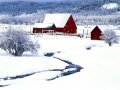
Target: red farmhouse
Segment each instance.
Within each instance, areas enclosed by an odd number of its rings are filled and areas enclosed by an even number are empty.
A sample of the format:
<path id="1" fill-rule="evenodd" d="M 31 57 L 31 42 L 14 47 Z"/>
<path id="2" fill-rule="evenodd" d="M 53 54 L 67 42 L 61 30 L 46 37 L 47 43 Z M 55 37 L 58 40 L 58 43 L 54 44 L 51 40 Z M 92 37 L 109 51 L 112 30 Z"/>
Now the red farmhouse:
<path id="1" fill-rule="evenodd" d="M 33 28 L 33 33 L 43 33 L 46 32 L 44 33 L 48 32 L 52 32 L 50 31 L 54 32 L 58 32 L 62 33 L 60 32 L 65 33 L 77 33 L 77 28 L 73 18 L 71 14 L 46 14 L 45 18 L 43 22 L 44 23 L 40 23 L 36 26 L 35 24 Z"/>
<path id="2" fill-rule="evenodd" d="M 102 32 L 98 26 L 96 26 L 91 32 L 91 40 L 101 40 L 100 36 L 102 35 Z"/>

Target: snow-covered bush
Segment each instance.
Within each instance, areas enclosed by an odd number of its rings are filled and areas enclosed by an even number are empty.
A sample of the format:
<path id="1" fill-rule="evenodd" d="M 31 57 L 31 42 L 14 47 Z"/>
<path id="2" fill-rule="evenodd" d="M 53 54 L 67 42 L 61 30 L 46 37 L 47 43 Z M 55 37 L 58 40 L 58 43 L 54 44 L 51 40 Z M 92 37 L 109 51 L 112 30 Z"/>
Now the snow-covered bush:
<path id="1" fill-rule="evenodd" d="M 35 43 L 30 40 L 30 37 L 28 32 L 24 31 L 20 30 L 22 31 L 15 30 L 11 30 L 13 29 L 9 30 L 3 33 L 2 34 L 1 39 L 2 37 L 1 41 L 0 48 L 4 49 L 6 51 L 15 56 L 21 56 L 24 52 L 29 51 L 32 53 L 37 53 L 37 49 L 39 48 L 39 44 Z"/>
<path id="2" fill-rule="evenodd" d="M 101 35 L 101 39 L 103 39 L 107 44 L 108 42 L 109 46 L 112 46 L 113 43 L 118 43 L 119 42 L 119 38 L 116 34 L 115 31 L 111 30 L 105 30 L 103 33 L 102 37 Z"/>

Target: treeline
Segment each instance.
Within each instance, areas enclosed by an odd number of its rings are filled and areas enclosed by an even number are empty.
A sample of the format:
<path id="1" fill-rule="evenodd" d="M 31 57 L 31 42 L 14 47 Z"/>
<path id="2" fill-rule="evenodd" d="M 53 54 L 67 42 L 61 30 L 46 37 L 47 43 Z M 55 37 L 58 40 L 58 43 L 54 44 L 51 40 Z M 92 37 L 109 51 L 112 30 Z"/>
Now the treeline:
<path id="1" fill-rule="evenodd" d="M 22 1 L 14 2 L 1 2 L 0 5 L 0 13 L 2 14 L 6 14 L 15 15 L 13 16 L 19 15 L 24 13 L 28 14 L 35 13 L 42 10 L 52 13 L 56 12 L 63 13 L 61 12 L 68 13 L 81 13 L 81 15 L 89 15 L 93 13 L 93 14 L 102 15 L 110 14 L 120 11 L 120 7 L 115 10 L 101 10 L 101 6 L 106 3 L 114 2 L 120 4 L 120 0 L 78 0 L 71 2 L 72 1 L 62 2 L 46 2 L 48 3 L 42 2 L 26 2 Z"/>
<path id="2" fill-rule="evenodd" d="M 76 14 L 72 14 L 75 21 L 77 25 L 97 25 L 95 24 L 102 25 L 109 25 L 107 24 L 116 25 L 120 25 L 120 15 L 104 15 L 102 16 L 98 15 L 86 16 L 82 16 L 82 15 L 78 13 Z M 44 17 L 46 13 L 45 11 L 38 11 L 37 13 L 29 14 L 22 14 L 17 16 L 7 15 L 9 14 L 4 15 L 0 15 L 0 23 L 3 24 L 27 24 L 25 25 L 29 24 L 33 24 L 39 22 L 37 23 L 41 23 L 44 19 Z"/>
<path id="3" fill-rule="evenodd" d="M 102 25 L 120 25 L 120 15 L 107 15 L 99 16 L 101 15 L 95 16 L 86 16 L 74 15 L 74 19 L 75 18 L 77 24 L 80 25 L 97 25 L 95 24 Z"/>
<path id="4" fill-rule="evenodd" d="M 16 16 L 11 15 L 7 14 L 4 14 L 0 15 L 0 23 L 3 24 L 33 24 L 37 22 L 42 22 L 44 18 L 45 12 L 46 11 L 39 11 L 36 13 L 28 14 L 24 14 L 26 13 Z"/>
<path id="5" fill-rule="evenodd" d="M 22 1 L 16 2 L 4 2 L 0 3 L 0 23 L 7 24 L 32 24 L 38 22 L 42 22 L 46 13 L 70 13 L 72 14 L 74 18 L 76 23 L 81 25 L 84 24 L 103 24 L 116 24 L 116 25 L 120 24 L 120 17 L 118 12 L 120 12 L 120 7 L 112 10 L 107 10 L 101 9 L 101 6 L 106 3 L 109 3 L 114 2 L 120 4 L 120 0 L 75 0 L 77 1 L 69 2 L 49 2 L 45 3 L 43 2 L 26 2 Z"/>

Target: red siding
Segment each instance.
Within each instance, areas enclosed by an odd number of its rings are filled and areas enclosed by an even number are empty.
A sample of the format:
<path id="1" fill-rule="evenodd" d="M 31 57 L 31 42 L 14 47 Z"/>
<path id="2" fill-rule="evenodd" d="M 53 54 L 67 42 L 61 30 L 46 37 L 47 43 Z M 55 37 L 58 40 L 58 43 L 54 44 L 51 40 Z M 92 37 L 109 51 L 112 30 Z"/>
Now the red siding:
<path id="1" fill-rule="evenodd" d="M 50 31 L 48 30 L 55 30 L 55 28 L 33 28 L 33 33 L 46 33 Z"/>
<path id="2" fill-rule="evenodd" d="M 42 29 L 40 28 L 33 28 L 33 33 L 42 33 Z"/>
<path id="3" fill-rule="evenodd" d="M 65 28 L 65 32 L 68 33 L 77 33 L 77 28 L 72 16 L 71 15 L 67 22 L 64 28 Z"/>
<path id="4" fill-rule="evenodd" d="M 64 32 L 64 28 L 58 28 L 58 26 L 55 30 L 55 32 Z"/>
<path id="5" fill-rule="evenodd" d="M 92 30 L 91 35 L 91 40 L 101 40 L 100 36 L 102 35 L 102 32 L 98 26 L 97 26 Z"/>

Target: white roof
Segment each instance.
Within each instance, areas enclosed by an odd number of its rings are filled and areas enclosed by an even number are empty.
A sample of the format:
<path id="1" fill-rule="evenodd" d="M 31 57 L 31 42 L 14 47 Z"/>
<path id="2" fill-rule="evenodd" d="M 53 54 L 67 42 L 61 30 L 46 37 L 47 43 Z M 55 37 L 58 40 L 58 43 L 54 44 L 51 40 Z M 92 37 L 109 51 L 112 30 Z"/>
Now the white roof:
<path id="1" fill-rule="evenodd" d="M 64 13 L 65 14 L 47 14 L 46 13 L 45 18 L 43 22 L 44 23 L 54 23 L 56 27 L 64 27 L 68 20 L 71 15 L 72 14 L 68 14 Z"/>
<path id="2" fill-rule="evenodd" d="M 33 27 L 36 28 L 47 28 L 52 26 L 54 24 L 52 23 L 35 23 Z"/>

